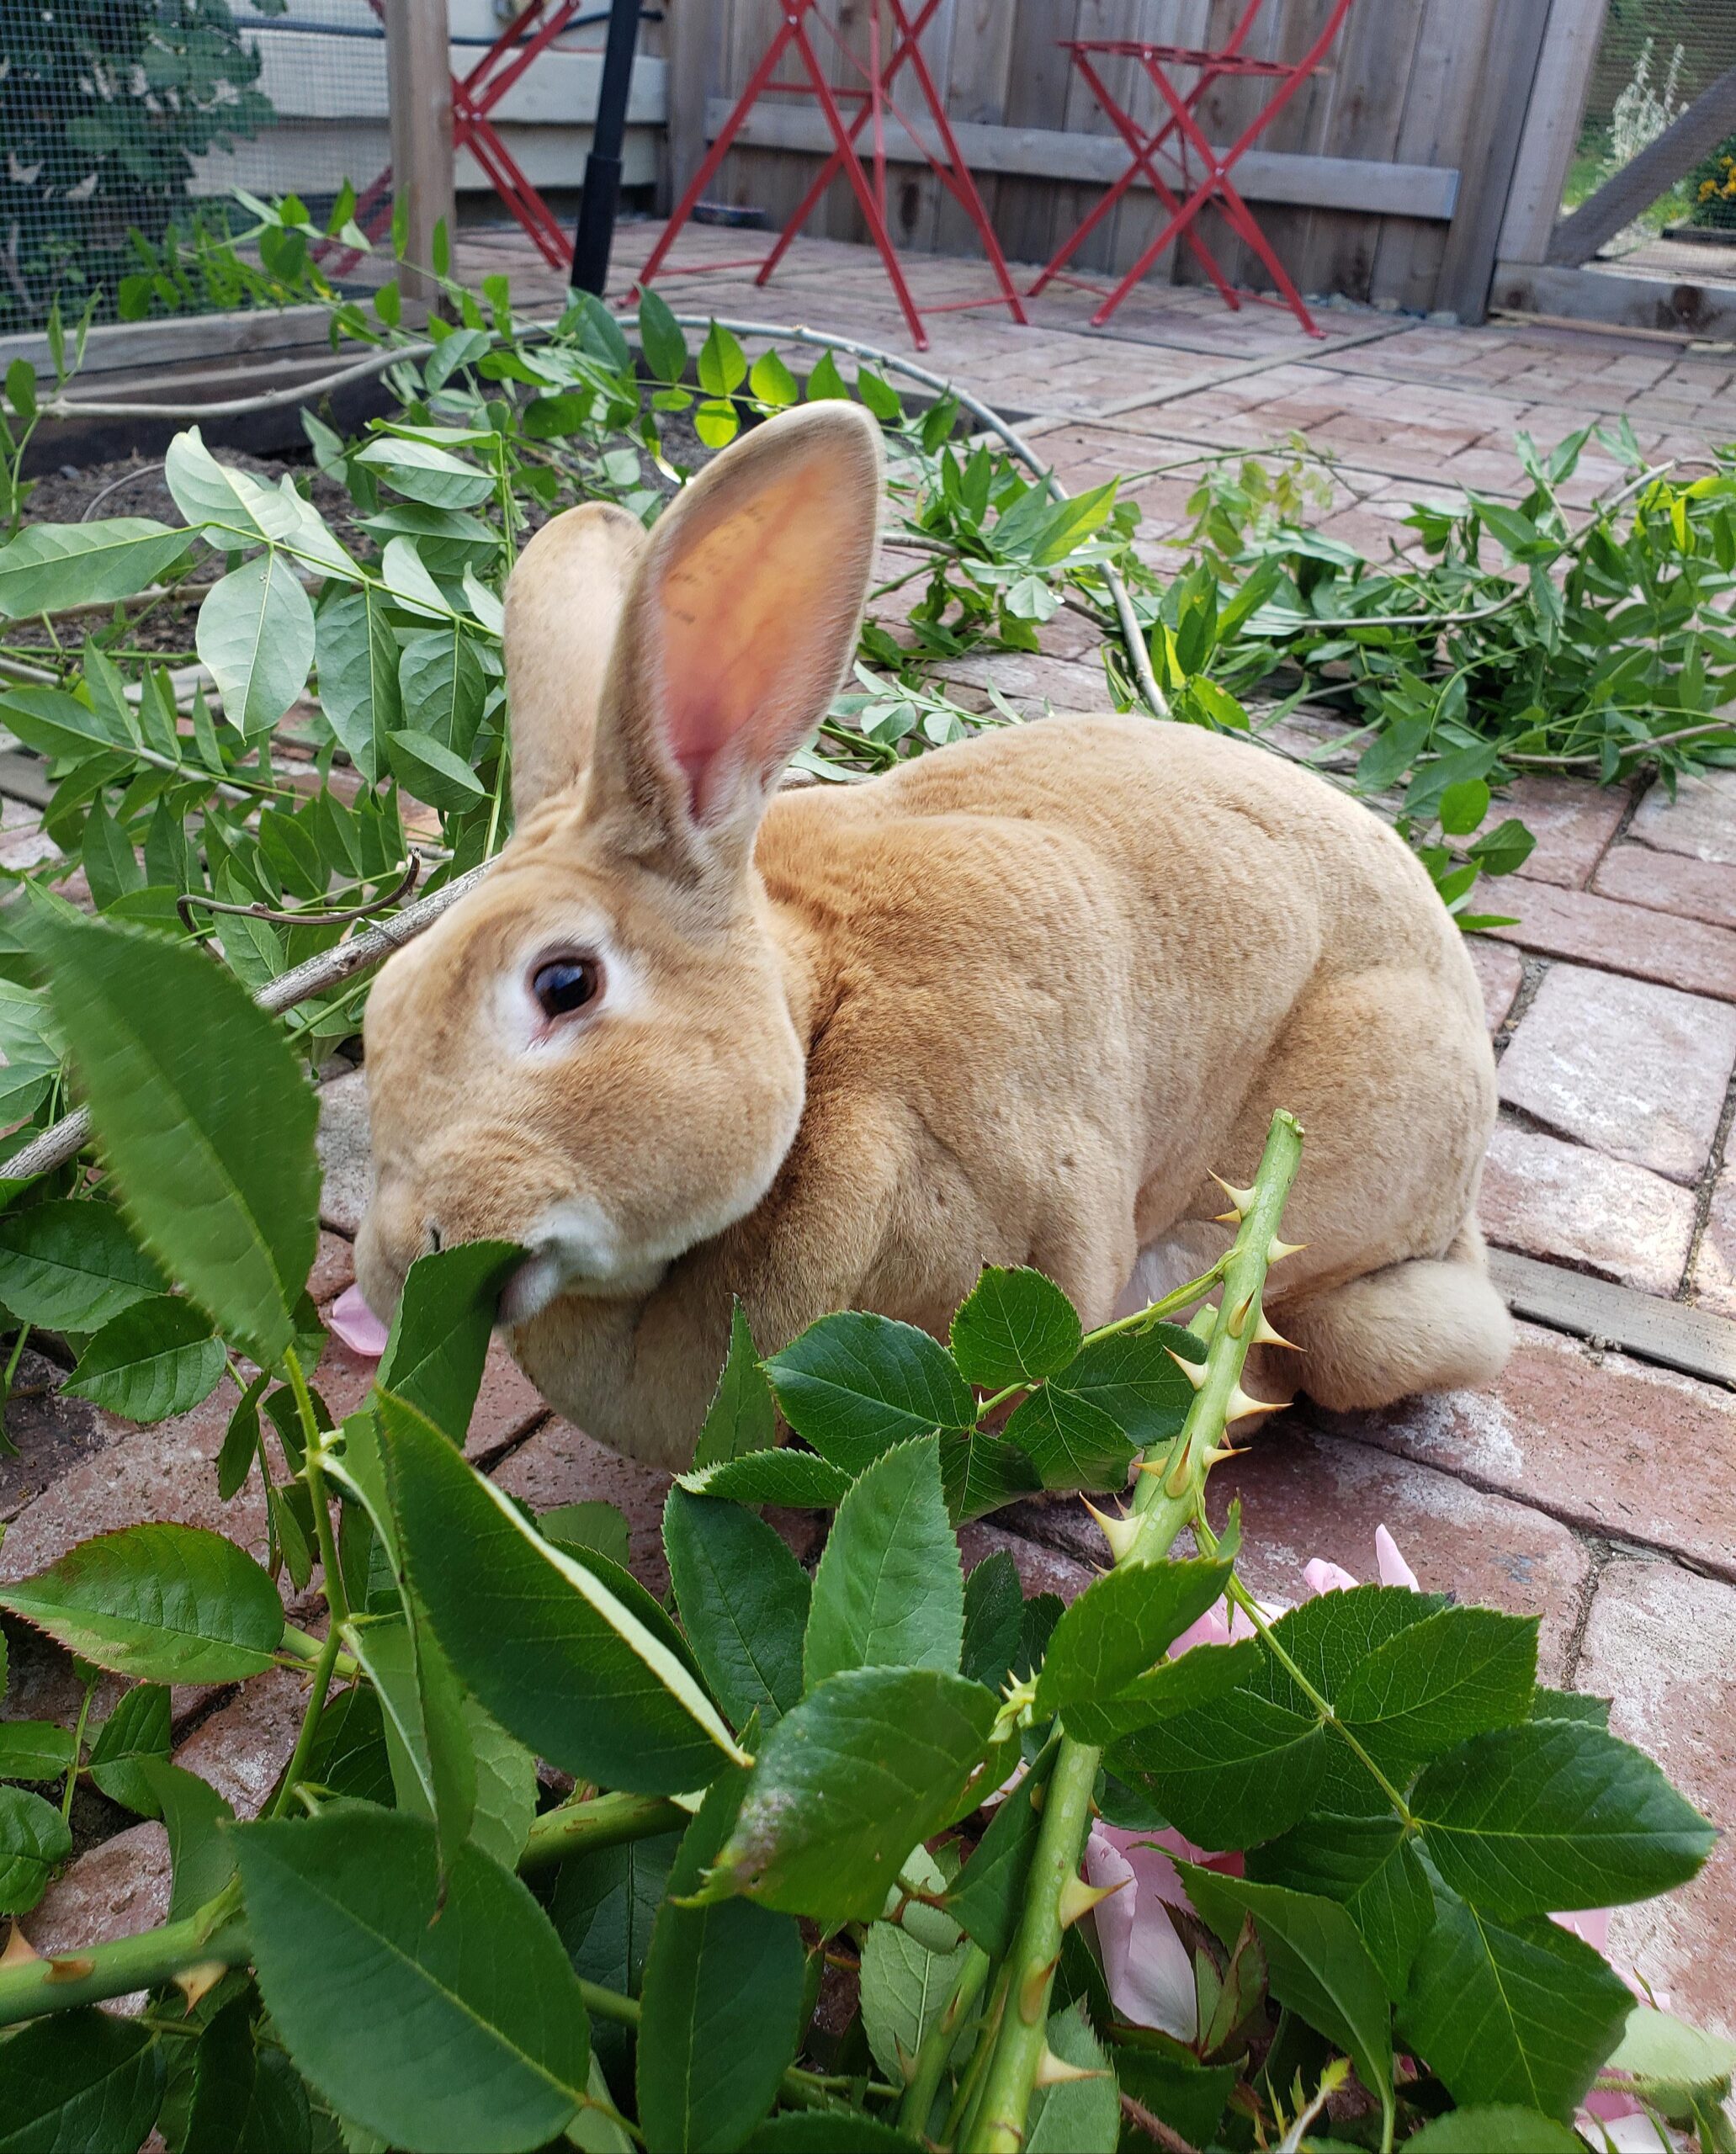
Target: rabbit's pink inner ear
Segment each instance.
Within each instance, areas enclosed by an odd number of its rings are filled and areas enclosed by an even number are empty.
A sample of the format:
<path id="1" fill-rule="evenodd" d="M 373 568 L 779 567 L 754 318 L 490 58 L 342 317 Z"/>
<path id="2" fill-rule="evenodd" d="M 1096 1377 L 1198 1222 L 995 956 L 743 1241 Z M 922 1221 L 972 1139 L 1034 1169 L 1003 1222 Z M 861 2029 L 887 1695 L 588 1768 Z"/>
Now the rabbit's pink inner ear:
<path id="1" fill-rule="evenodd" d="M 703 824 L 724 820 L 766 791 L 828 706 L 852 650 L 873 545 L 878 471 L 858 443 L 814 442 L 788 455 L 753 485 L 723 489 L 686 522 L 658 580 L 656 718 L 667 756 L 687 781 L 691 814 Z"/>

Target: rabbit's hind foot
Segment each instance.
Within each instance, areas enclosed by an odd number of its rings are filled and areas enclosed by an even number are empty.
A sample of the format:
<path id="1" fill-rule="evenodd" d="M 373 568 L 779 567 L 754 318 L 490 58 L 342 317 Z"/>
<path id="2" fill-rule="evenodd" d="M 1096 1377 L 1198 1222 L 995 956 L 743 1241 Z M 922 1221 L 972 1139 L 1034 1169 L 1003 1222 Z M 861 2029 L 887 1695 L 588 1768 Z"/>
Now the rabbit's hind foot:
<path id="1" fill-rule="evenodd" d="M 1274 1317 L 1277 1326 L 1301 1352 L 1292 1358 L 1293 1381 L 1321 1406 L 1336 1411 L 1381 1408 L 1417 1392 L 1484 1386 L 1500 1375 L 1515 1340 L 1512 1319 L 1488 1275 L 1482 1238 L 1473 1225 L 1466 1227 L 1444 1260 L 1415 1259 L 1383 1268 L 1314 1297 L 1285 1303 Z"/>

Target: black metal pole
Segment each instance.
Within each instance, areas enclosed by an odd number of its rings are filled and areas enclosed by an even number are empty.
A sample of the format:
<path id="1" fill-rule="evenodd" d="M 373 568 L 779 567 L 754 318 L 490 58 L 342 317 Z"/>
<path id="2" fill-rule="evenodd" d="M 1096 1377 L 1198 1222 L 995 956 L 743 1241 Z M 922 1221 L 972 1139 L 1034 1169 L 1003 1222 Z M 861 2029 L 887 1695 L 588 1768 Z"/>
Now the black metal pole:
<path id="1" fill-rule="evenodd" d="M 620 181 L 625 123 L 641 0 L 613 0 L 592 148 L 585 171 L 570 283 L 574 288 L 603 296 L 606 284 Z"/>

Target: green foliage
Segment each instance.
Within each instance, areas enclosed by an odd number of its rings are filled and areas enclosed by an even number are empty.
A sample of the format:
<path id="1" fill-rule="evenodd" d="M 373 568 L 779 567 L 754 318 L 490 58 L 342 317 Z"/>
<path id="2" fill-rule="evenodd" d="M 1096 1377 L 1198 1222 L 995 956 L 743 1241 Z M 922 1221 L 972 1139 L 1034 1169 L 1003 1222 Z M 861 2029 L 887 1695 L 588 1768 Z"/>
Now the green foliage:
<path id="1" fill-rule="evenodd" d="M 334 300 L 341 326 L 398 344 L 394 412 L 353 443 L 310 425 L 321 469 L 348 492 L 369 545 L 340 539 L 295 487 L 266 488 L 183 436 L 167 468 L 187 527 L 0 549 L 0 591 L 50 607 L 180 574 L 203 548 L 222 707 L 178 704 L 173 681 L 100 628 L 62 680 L 8 693 L 4 721 L 50 762 L 52 830 L 86 862 L 98 921 L 40 894 L 0 952 L 3 1098 L 25 1119 L 56 1111 L 71 1055 L 103 1160 L 13 1191 L 0 1221 L 0 1302 L 67 1341 L 84 1392 L 135 1418 L 178 1410 L 230 1369 L 242 1388 L 216 1467 L 224 1493 L 263 1482 L 269 1568 L 213 1531 L 161 1525 L 98 1537 L 0 1593 L 0 1605 L 79 1656 L 89 1685 L 77 1726 L 0 1721 L 0 1902 L 28 1910 L 69 1852 L 82 1786 L 164 1820 L 173 1869 L 169 1927 L 60 1961 L 1 1968 L 0 2149 L 48 2143 L 378 2149 L 698 2148 L 1115 2148 L 1123 2098 L 1197 2146 L 1389 2141 L 1549 2148 L 1595 2077 L 1608 2070 L 1724 2154 L 1728 2048 L 1650 2011 L 1551 1911 L 1651 1896 L 1698 1871 L 1712 1829 L 1589 1701 L 1537 1689 L 1534 1623 L 1380 1586 L 1325 1595 L 1273 1621 L 1251 1601 L 1202 1499 L 1223 1422 L 1180 1362 L 1234 1376 L 1252 1329 L 1165 1322 L 1203 1299 L 1260 1292 L 1298 1141 L 1282 1116 L 1234 1249 L 1174 1302 L 1087 1334 L 1059 1289 L 1032 1270 L 986 1270 L 945 1340 L 861 1311 L 834 1313 L 762 1360 L 741 1308 L 695 1462 L 666 1502 L 666 1603 L 628 1573 L 625 1520 L 595 1501 L 532 1516 L 464 1456 L 509 1248 L 445 1249 L 414 1266 L 374 1393 L 337 1428 L 306 1380 L 321 1340 L 305 1291 L 317 1237 L 312 1096 L 295 1055 L 248 994 L 343 931 L 317 918 L 402 880 L 401 788 L 439 811 L 445 876 L 496 849 L 509 823 L 496 593 L 533 498 L 608 497 L 654 515 L 658 413 L 690 409 L 705 439 L 804 392 L 717 328 L 697 353 L 658 300 L 642 308 L 643 385 L 616 324 L 582 300 L 546 335 L 457 288 L 433 345 Z M 855 391 L 886 426 L 905 525 L 942 549 L 894 675 L 830 719 L 810 764 L 836 780 L 969 728 L 920 681 L 920 664 L 989 641 L 1021 648 L 1060 591 L 1089 607 L 1109 561 L 1127 566 L 1195 722 L 1233 724 L 1258 663 L 1330 665 L 1316 637 L 1356 574 L 1215 504 L 1210 570 L 1157 599 L 1129 565 L 1133 517 L 1109 491 L 1063 503 L 863 371 Z M 1245 1877 L 1187 1865 L 1200 2031 L 1180 2042 L 1118 2019 L 1073 1885 L 1092 1813 L 1245 1853 Z M 170 1759 L 167 1684 L 242 1682 L 290 1664 L 310 1678 L 296 1747 L 260 1821 L 238 1826 L 215 1788 Z M 1107 1573 L 1064 1610 L 997 1556 L 963 1577 L 958 1527 L 1022 1493 L 1122 1489 L 1144 1462 Z M 1504 766 L 1468 687 L 1451 715 L 1380 724 L 1359 783 L 1410 782 L 1406 813 L 1470 852 Z M 278 783 L 274 719 L 315 666 L 312 792 Z M 354 1028 L 355 993 L 341 988 L 296 1020 L 309 1056 Z M 1171 1657 L 1175 1640 L 1224 1595 L 1255 1635 Z M 1670 507 L 1677 549 L 1719 544 L 1716 486 Z M 311 236 L 300 204 L 261 224 L 268 279 Z M 1356 687 L 1400 695 L 1370 630 L 1340 655 Z M 861 1984 L 840 2029 L 826 1971 L 855 1960 Z M 138 2022 L 88 2017 L 92 2002 L 144 1989 Z M 91 1710 L 98 1670 L 135 1679 L 105 1718 Z M 285 1626 L 280 1578 L 326 1606 Z M 1510 517 L 1478 509 L 1492 543 L 1531 547 Z M 353 800 L 327 782 L 341 754 L 364 781 Z M 829 361 L 804 394 L 848 393 Z"/>

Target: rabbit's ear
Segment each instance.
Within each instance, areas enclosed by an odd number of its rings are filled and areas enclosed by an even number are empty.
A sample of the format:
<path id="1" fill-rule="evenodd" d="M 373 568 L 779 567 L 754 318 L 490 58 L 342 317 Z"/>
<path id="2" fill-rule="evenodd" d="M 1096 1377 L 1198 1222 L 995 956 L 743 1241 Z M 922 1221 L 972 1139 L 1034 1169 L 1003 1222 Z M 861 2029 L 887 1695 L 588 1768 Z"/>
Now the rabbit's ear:
<path id="1" fill-rule="evenodd" d="M 614 825 L 625 848 L 687 874 L 713 862 L 739 865 L 784 765 L 826 711 L 852 656 L 875 549 L 882 464 L 879 427 L 857 406 L 831 401 L 771 420 L 715 459 L 655 527 L 618 634 L 599 729 L 589 810 Z"/>
<path id="2" fill-rule="evenodd" d="M 512 801 L 515 820 L 521 821 L 543 798 L 574 783 L 588 770 L 606 675 L 634 570 L 648 541 L 639 519 L 613 505 L 591 502 L 553 519 L 532 538 L 512 570 L 507 593 L 504 645 L 511 729 Z"/>

